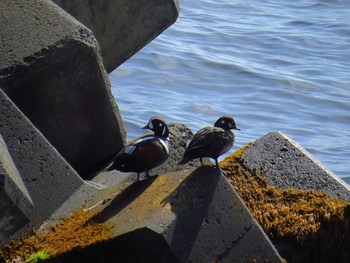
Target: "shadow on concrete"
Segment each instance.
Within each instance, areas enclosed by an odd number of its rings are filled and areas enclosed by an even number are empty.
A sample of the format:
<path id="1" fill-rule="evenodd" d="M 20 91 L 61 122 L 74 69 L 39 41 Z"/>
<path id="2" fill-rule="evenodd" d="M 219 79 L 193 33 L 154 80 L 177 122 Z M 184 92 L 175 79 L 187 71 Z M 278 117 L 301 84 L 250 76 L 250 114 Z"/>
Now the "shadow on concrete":
<path id="1" fill-rule="evenodd" d="M 156 180 L 158 176 L 155 176 L 151 177 L 146 180 L 138 181 L 131 184 L 126 188 L 111 201 L 110 202 L 94 219 L 100 221 L 100 222 L 104 222 L 106 221 L 117 214 L 136 199 L 139 196 Z"/>
<path id="2" fill-rule="evenodd" d="M 176 190 L 164 199 L 161 203 L 170 203 L 173 211 L 176 216 L 176 220 L 173 226 L 168 229 L 165 235 L 169 237 L 170 245 L 178 258 L 183 262 L 187 262 L 192 250 L 194 244 L 202 226 L 203 222 L 205 223 L 207 211 L 212 201 L 213 196 L 221 174 L 220 171 L 210 166 L 204 166 L 196 169 L 178 186 Z"/>
<path id="3" fill-rule="evenodd" d="M 54 259 L 46 261 L 50 263 L 68 263 L 72 262 L 97 263 L 118 263 L 122 262 L 135 263 L 143 262 L 166 263 L 180 263 L 163 237 L 163 236 L 147 228 L 141 228 L 106 241 L 91 245 L 83 249 L 76 249 L 69 252 Z"/>

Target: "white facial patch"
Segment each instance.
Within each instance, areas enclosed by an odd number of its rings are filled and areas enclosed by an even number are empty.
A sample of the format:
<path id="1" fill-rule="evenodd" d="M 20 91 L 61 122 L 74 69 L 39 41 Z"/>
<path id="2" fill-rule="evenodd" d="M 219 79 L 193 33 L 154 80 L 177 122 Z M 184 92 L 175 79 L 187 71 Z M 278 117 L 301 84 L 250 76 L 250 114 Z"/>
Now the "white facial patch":
<path id="1" fill-rule="evenodd" d="M 148 125 L 151 130 L 154 128 L 152 121 L 151 122 L 150 121 Z"/>
<path id="2" fill-rule="evenodd" d="M 165 135 L 166 129 L 165 125 L 162 132 L 162 135 Z"/>

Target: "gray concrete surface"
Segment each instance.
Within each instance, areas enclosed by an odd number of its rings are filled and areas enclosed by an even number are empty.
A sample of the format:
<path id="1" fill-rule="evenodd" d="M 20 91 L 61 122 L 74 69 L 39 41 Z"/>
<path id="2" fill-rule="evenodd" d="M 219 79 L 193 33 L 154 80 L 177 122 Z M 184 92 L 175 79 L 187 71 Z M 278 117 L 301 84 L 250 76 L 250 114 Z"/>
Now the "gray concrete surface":
<path id="1" fill-rule="evenodd" d="M 163 263 L 162 258 L 169 258 L 178 262 L 212 262 L 216 259 L 220 262 L 250 262 L 254 260 L 258 262 L 282 262 L 280 257 L 259 225 L 249 212 L 225 177 L 215 168 L 206 166 L 189 171 L 181 171 L 167 174 L 115 188 L 114 191 L 109 190 L 107 195 L 102 192 L 92 200 L 88 207 L 99 210 L 97 220 L 108 223 L 113 224 L 115 236 L 109 241 L 119 245 L 114 250 L 129 251 L 129 256 L 134 257 L 128 244 L 133 243 L 129 238 L 134 235 L 134 244 L 139 244 L 141 235 L 146 240 L 154 238 L 156 243 L 165 242 L 164 254 L 159 255 L 157 259 L 144 257 L 144 262 L 149 262 L 148 259 Z M 134 251 L 142 255 L 148 256 L 148 251 L 152 251 L 153 243 L 146 243 Z M 89 249 L 96 255 L 108 247 L 97 246 Z M 128 236 L 129 242 L 118 242 L 118 239 L 123 240 Z M 80 251 L 82 257 L 88 251 Z M 91 258 L 92 262 L 98 258 Z M 117 254 L 115 259 L 119 259 Z"/>
<path id="2" fill-rule="evenodd" d="M 302 147 L 288 136 L 280 132 L 270 132 L 261 138 L 256 140 L 246 151 L 243 155 L 244 163 L 251 169 L 255 168 L 266 176 L 271 184 L 276 187 L 282 189 L 291 187 L 297 189 L 312 189 L 318 191 L 326 192 L 332 197 L 338 198 L 346 202 L 350 201 L 350 187 L 316 159 Z"/>
<path id="3" fill-rule="evenodd" d="M 0 212 L 0 244 L 5 241 L 7 237 L 14 233 L 19 229 L 26 225 L 29 221 L 28 215 L 33 209 L 33 204 L 30 196 L 14 164 L 0 133 Z"/>
<path id="4" fill-rule="evenodd" d="M 60 155 L 57 151 L 20 111 L 0 88 L 0 131 L 7 146 L 8 152 L 12 160 L 16 167 L 10 161 L 2 162 L 6 164 L 6 170 L 11 172 L 12 179 L 10 185 L 8 180 L 6 188 L 10 189 L 9 199 L 13 199 L 14 206 L 11 207 L 16 214 L 17 209 L 22 212 L 29 221 L 29 225 L 33 226 L 41 223 L 59 209 L 71 196 L 76 196 L 78 191 L 84 190 L 79 195 L 62 213 L 67 215 L 80 207 L 89 196 L 97 191 L 97 188 L 85 183 L 64 159 Z M 1 158 L 7 158 L 4 154 Z"/>
<path id="5" fill-rule="evenodd" d="M 140 0 L 101 0 L 97 1 L 83 0 L 52 0 L 57 4 L 73 16 L 79 21 L 92 30 L 101 47 L 101 52 L 106 70 L 110 73 L 121 64 L 147 44 L 172 24 L 175 22 L 179 14 L 179 5 L 178 0 L 150 0 L 146 1 Z"/>
<path id="6" fill-rule="evenodd" d="M 92 32 L 59 7 L 50 1 L 40 0 L 36 1 L 4 0 L 1 5 L 0 16 L 0 37 L 1 41 L 0 50 L 0 87 L 15 103 L 21 110 L 83 178 L 101 167 L 124 146 L 125 133 L 117 105 L 111 93 L 109 79 L 102 63 L 99 46 Z"/>

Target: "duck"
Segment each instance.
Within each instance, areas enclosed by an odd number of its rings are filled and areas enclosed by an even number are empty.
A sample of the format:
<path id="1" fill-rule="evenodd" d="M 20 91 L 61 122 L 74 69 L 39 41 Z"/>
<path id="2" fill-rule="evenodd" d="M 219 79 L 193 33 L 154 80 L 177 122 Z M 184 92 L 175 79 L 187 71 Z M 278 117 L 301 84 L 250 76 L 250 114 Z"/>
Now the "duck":
<path id="1" fill-rule="evenodd" d="M 205 127 L 199 130 L 192 138 L 187 145 L 184 153 L 183 158 L 177 165 L 183 165 L 194 159 L 199 158 L 203 166 L 202 157 L 208 157 L 214 159 L 216 167 L 219 169 L 218 157 L 222 155 L 229 151 L 233 145 L 235 141 L 235 136 L 231 129 L 241 130 L 236 124 L 235 119 L 231 116 L 222 116 L 215 122 L 213 127 L 211 126 Z"/>
<path id="2" fill-rule="evenodd" d="M 151 117 L 147 125 L 142 128 L 152 130 L 153 134 L 146 133 L 146 134 L 131 141 L 115 156 L 111 165 L 106 171 L 117 170 L 124 172 L 137 172 L 137 181 L 140 181 L 140 173 L 145 172 L 145 178 L 149 178 L 149 171 L 154 168 L 158 167 L 168 159 L 170 152 L 169 130 L 165 121 L 159 117 Z"/>

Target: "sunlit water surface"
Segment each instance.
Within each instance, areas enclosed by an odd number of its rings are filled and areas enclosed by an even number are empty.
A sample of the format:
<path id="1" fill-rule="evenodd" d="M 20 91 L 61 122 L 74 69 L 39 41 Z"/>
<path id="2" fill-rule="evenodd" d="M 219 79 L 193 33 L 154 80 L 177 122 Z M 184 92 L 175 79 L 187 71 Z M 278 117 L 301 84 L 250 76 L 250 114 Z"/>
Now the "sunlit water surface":
<path id="1" fill-rule="evenodd" d="M 176 23 L 117 69 L 110 74 L 113 93 L 119 106 L 130 139 L 143 133 L 141 129 L 151 116 L 161 116 L 168 122 L 186 123 L 194 132 L 203 126 L 212 125 L 218 117 L 229 114 L 234 116 L 242 131 L 236 133 L 236 143 L 232 151 L 272 131 L 281 131 L 292 138 L 340 177 L 349 182 L 350 158 L 350 1 L 342 0 L 301 0 L 297 1 L 283 0 L 254 1 L 238 0 L 202 0 L 196 1 L 182 0 L 180 15 Z"/>

